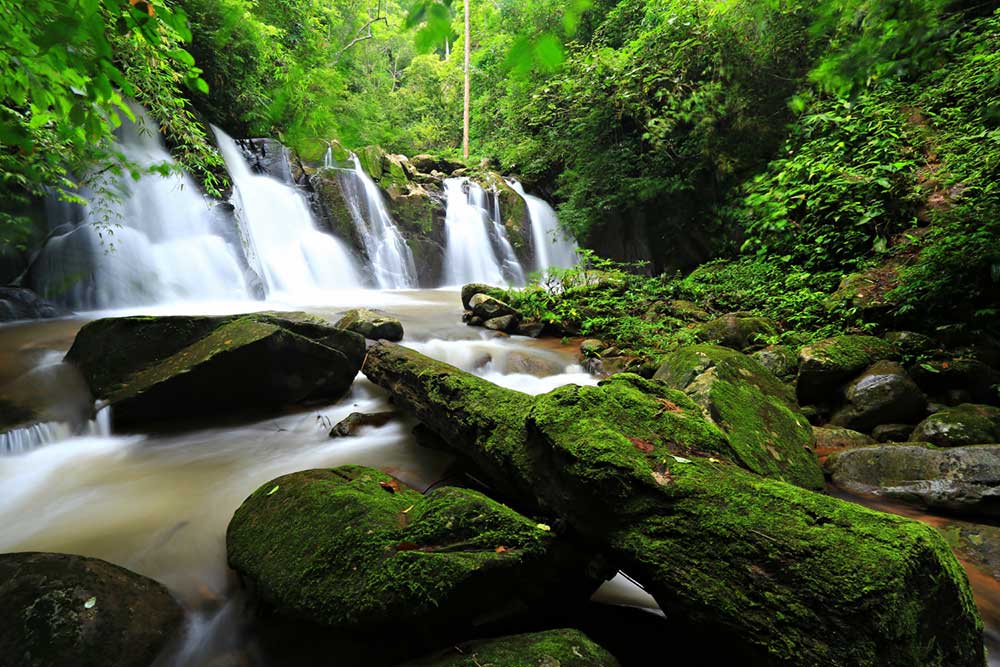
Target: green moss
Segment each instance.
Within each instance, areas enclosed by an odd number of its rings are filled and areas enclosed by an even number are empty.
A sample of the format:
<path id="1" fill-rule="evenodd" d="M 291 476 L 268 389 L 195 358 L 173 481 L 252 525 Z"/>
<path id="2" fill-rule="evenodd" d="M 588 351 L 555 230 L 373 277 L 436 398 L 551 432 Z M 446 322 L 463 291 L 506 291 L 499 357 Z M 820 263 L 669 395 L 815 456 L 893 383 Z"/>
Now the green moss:
<path id="1" fill-rule="evenodd" d="M 957 406 L 945 408 L 931 415 L 917 425 L 910 437 L 915 440 L 926 441 L 944 447 L 993 443 L 1000 441 L 1000 408 L 986 405 L 962 404 Z"/>
<path id="2" fill-rule="evenodd" d="M 800 401 L 807 402 L 829 400 L 833 392 L 842 384 L 857 375 L 874 362 L 880 360 L 893 360 L 898 358 L 898 352 L 892 344 L 874 336 L 846 335 L 823 340 L 802 348 L 799 353 L 798 394 Z"/>
<path id="3" fill-rule="evenodd" d="M 454 647 L 441 654 L 413 663 L 406 663 L 414 667 L 616 667 L 618 663 L 613 656 L 578 630 L 560 629 L 471 642 Z"/>
<path id="4" fill-rule="evenodd" d="M 384 166 L 383 161 L 385 156 L 385 152 L 380 146 L 366 146 L 357 150 L 356 154 L 361 165 L 365 172 L 376 182 L 380 180 L 384 172 Z"/>

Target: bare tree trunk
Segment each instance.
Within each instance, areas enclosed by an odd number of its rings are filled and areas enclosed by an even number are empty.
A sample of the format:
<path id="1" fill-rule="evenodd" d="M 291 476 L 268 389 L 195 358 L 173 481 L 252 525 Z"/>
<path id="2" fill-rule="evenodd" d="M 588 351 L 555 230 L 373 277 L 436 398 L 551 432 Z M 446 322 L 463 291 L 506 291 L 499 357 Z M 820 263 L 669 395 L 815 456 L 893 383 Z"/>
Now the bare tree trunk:
<path id="1" fill-rule="evenodd" d="M 463 156 L 466 161 L 469 157 L 470 104 L 470 55 L 471 51 L 470 32 L 470 0 L 465 0 L 465 24 L 464 47 L 464 107 L 463 130 Z"/>

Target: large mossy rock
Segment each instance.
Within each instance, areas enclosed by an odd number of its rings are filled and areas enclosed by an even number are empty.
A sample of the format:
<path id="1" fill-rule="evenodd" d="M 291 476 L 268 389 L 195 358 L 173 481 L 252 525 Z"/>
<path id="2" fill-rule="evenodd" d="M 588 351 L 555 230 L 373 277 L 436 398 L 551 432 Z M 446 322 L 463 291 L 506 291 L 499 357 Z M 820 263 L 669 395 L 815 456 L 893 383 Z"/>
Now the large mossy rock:
<path id="1" fill-rule="evenodd" d="M 877 665 L 884 666 L 945 665 L 982 667 L 984 660 L 981 625 L 964 572 L 940 536 L 931 528 L 908 519 L 884 514 L 747 472 L 725 458 L 726 436 L 703 418 L 688 396 L 656 382 L 623 373 L 595 387 L 566 386 L 536 398 L 513 392 L 397 345 L 381 344 L 371 347 L 363 370 L 371 380 L 390 391 L 397 404 L 415 415 L 450 448 L 478 464 L 486 478 L 522 506 L 536 507 L 562 521 L 611 555 L 613 564 L 637 579 L 697 647 L 747 665 Z"/>
<path id="2" fill-rule="evenodd" d="M 369 339 L 376 340 L 382 339 L 396 342 L 402 339 L 404 334 L 403 327 L 399 319 L 379 310 L 364 308 L 357 308 L 349 311 L 336 323 L 336 327 L 355 332 Z"/>
<path id="3" fill-rule="evenodd" d="M 1000 408 L 988 405 L 962 404 L 957 406 L 943 409 L 931 415 L 917 425 L 910 437 L 915 441 L 926 442 L 945 447 L 979 444 L 991 444 L 1000 442 Z"/>
<path id="4" fill-rule="evenodd" d="M 777 327 L 772 321 L 766 318 L 734 313 L 730 313 L 699 325 L 695 330 L 697 338 L 702 342 L 715 344 L 739 350 L 743 350 L 754 345 L 759 346 L 765 345 L 765 339 L 777 335 Z"/>
<path id="5" fill-rule="evenodd" d="M 866 434 L 840 427 L 818 427 L 814 426 L 812 430 L 815 438 L 815 450 L 820 461 L 824 461 L 831 454 L 850 449 L 875 444 L 874 440 Z"/>
<path id="6" fill-rule="evenodd" d="M 706 418 L 716 424 L 726 435 L 732 451 L 729 456 L 734 462 L 756 473 L 782 480 L 807 488 L 820 489 L 824 483 L 822 471 L 814 453 L 814 438 L 809 423 L 797 408 L 792 389 L 780 381 L 758 361 L 737 351 L 717 346 L 699 345 L 681 348 L 667 356 L 653 377 L 676 389 L 682 390 L 700 406 Z"/>
<path id="7" fill-rule="evenodd" d="M 577 629 L 558 629 L 540 632 L 467 642 L 451 648 L 439 654 L 414 662 L 405 662 L 403 667 L 618 667 L 618 661 L 609 653 Z"/>
<path id="8" fill-rule="evenodd" d="M 275 409 L 285 405 L 319 400 L 334 401 L 347 392 L 364 359 L 365 347 L 363 336 L 328 325 L 325 320 L 301 313 L 258 313 L 223 317 L 195 317 L 187 316 L 106 318 L 89 323 L 81 329 L 65 359 L 79 367 L 96 399 L 112 404 L 115 423 L 121 425 L 159 419 L 217 413 L 221 411 Z"/>
<path id="9" fill-rule="evenodd" d="M 29 319 L 52 318 L 67 315 L 67 311 L 52 303 L 41 298 L 34 292 L 28 288 L 9 286 L 0 286 L 0 322 L 4 322 Z"/>
<path id="10" fill-rule="evenodd" d="M 585 601 L 608 574 L 594 557 L 555 536 L 551 530 L 474 490 L 440 486 L 424 496 L 379 471 L 357 466 L 344 466 L 333 469 L 310 470 L 282 476 L 258 488 L 235 513 L 227 532 L 228 563 L 255 589 L 257 596 L 282 617 L 313 623 L 346 638 L 418 637 L 432 645 L 453 640 L 457 631 L 494 619 L 508 617 L 573 600 Z"/>
<path id="11" fill-rule="evenodd" d="M 830 457 L 825 464 L 835 484 L 850 491 L 861 493 L 873 493 L 925 508 L 996 517 L 1000 515 L 1000 445 L 967 446 L 942 449 L 918 443 L 874 446 L 846 451 Z"/>
<path id="12" fill-rule="evenodd" d="M 67 554 L 27 552 L 0 554 L 0 667 L 149 667 L 182 627 L 183 616 L 180 607 L 164 586 L 152 580 L 102 560 Z"/>
<path id="13" fill-rule="evenodd" d="M 799 367 L 797 385 L 798 399 L 803 404 L 824 403 L 838 397 L 841 386 L 856 376 L 876 361 L 896 359 L 897 355 L 895 346 L 877 337 L 853 335 L 845 335 L 820 341 L 802 348 L 799 352 Z"/>
<path id="14" fill-rule="evenodd" d="M 927 401 L 920 389 L 900 364 L 890 361 L 878 361 L 848 384 L 844 392 L 845 404 L 835 412 L 830 421 L 832 425 L 860 431 L 870 431 L 880 424 L 917 423 L 926 413 Z"/>
<path id="15" fill-rule="evenodd" d="M 499 317 L 510 316 L 514 317 L 519 321 L 521 317 L 519 312 L 504 301 L 489 295 L 480 293 L 473 296 L 469 301 L 469 305 L 474 315 L 486 320 Z"/>
<path id="16" fill-rule="evenodd" d="M 479 294 L 484 294 L 500 300 L 505 297 L 505 291 L 501 288 L 481 283 L 470 283 L 463 286 L 461 290 L 461 299 L 464 310 L 472 310 L 471 302 L 472 298 Z"/>
<path id="17" fill-rule="evenodd" d="M 953 356 L 945 358 L 931 360 L 912 365 L 910 369 L 911 375 L 924 392 L 936 399 L 952 404 L 967 402 L 994 404 L 1000 404 L 1000 396 L 997 391 L 997 387 L 1000 383 L 1000 371 L 978 359 L 968 357 Z"/>

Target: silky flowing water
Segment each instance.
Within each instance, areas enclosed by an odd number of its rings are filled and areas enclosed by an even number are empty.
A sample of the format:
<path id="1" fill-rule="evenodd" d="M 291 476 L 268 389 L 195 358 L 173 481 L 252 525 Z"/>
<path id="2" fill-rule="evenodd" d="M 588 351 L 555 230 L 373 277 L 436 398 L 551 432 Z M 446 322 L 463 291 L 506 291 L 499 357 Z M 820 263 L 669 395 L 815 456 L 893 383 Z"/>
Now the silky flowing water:
<path id="1" fill-rule="evenodd" d="M 151 433 L 92 435 L 63 438 L 13 452 L 0 452 L 0 552 L 47 551 L 75 553 L 107 560 L 163 582 L 187 608 L 189 621 L 185 640 L 165 665 L 203 665 L 216 655 L 236 651 L 242 664 L 259 665 L 236 584 L 225 563 L 225 530 L 234 511 L 254 489 L 277 476 L 294 471 L 352 463 L 380 468 L 422 491 L 448 476 L 449 456 L 417 446 L 411 434 L 412 420 L 401 416 L 380 427 L 365 427 L 354 437 L 328 438 L 330 428 L 350 413 L 392 410 L 385 393 L 360 375 L 348 395 L 335 404 L 241 420 L 175 423 Z M 505 386 L 529 393 L 539 393 L 567 383 L 591 384 L 597 381 L 575 364 L 575 346 L 517 337 L 502 337 L 462 325 L 460 297 L 454 290 L 392 291 L 356 290 L 329 293 L 329 304 L 255 303 L 257 309 L 303 309 L 331 319 L 351 305 L 380 306 L 400 317 L 406 330 L 405 344 Z M 23 394 L 26 380 L 42 368 L 57 369 L 61 390 L 45 394 L 50 411 L 72 414 L 86 398 L 85 389 L 68 365 L 59 362 L 79 328 L 88 320 L 118 311 L 62 320 L 0 326 L 0 395 Z M 620 577 L 600 592 L 603 600 L 655 608 L 650 598 Z M 247 302 L 214 304 L 217 312 L 245 311 Z M 194 306 L 179 304 L 155 308 L 158 313 L 189 312 Z M 212 310 L 200 302 L 198 312 Z"/>

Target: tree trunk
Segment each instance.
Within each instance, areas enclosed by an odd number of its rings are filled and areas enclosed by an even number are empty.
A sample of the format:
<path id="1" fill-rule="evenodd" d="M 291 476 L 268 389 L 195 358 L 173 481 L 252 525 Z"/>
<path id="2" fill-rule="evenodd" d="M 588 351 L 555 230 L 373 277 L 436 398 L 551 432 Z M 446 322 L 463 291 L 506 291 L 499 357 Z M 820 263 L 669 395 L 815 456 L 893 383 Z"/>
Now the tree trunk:
<path id="1" fill-rule="evenodd" d="M 363 371 L 369 379 L 391 392 L 395 404 L 413 413 L 449 447 L 477 464 L 494 487 L 523 509 L 539 508 L 543 515 L 577 532 L 610 555 L 615 565 L 637 579 L 656 599 L 673 623 L 682 624 L 702 650 L 720 652 L 746 666 L 837 665 L 875 664 L 895 667 L 942 664 L 983 667 L 982 627 L 963 571 L 941 537 L 930 527 L 745 472 L 718 455 L 727 439 L 686 395 L 658 382 L 623 373 L 595 387 L 566 386 L 536 398 L 503 388 L 401 346 L 381 342 L 369 349 Z"/>
<path id="2" fill-rule="evenodd" d="M 470 92 L 470 56 L 471 52 L 470 29 L 470 0 L 465 0 L 464 5 L 464 17 L 465 21 L 464 42 L 464 102 L 463 125 L 463 156 L 466 161 L 469 157 L 470 112 L 471 93 Z"/>

